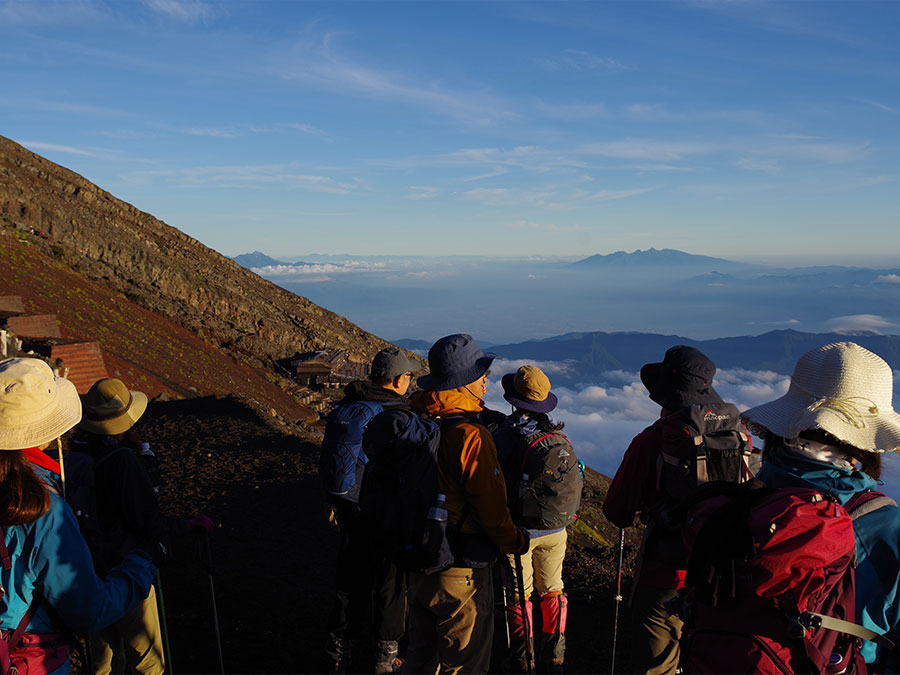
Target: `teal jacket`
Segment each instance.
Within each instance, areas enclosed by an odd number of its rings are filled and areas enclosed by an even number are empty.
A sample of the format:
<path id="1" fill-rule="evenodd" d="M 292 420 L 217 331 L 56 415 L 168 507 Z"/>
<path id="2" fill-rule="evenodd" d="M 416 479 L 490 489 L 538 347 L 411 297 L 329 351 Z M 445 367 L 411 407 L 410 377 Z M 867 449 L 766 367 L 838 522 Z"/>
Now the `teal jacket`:
<path id="1" fill-rule="evenodd" d="M 900 632 L 900 599 L 897 594 L 900 583 L 900 507 L 886 506 L 853 520 L 858 562 L 855 577 L 857 622 L 865 627 L 880 633 L 896 632 L 891 636 L 895 643 Z M 843 506 L 856 493 L 877 488 L 879 482 L 864 473 L 782 452 L 769 454 L 757 477 L 772 487 L 809 487 L 829 493 Z M 890 653 L 880 654 L 880 647 L 866 640 L 862 651 L 867 663 L 878 663 L 877 672 L 900 672 L 898 657 Z"/>
<path id="2" fill-rule="evenodd" d="M 0 608 L 0 627 L 10 630 L 16 629 L 37 591 L 44 597 L 27 629 L 28 633 L 59 633 L 67 630 L 85 634 L 98 631 L 122 617 L 135 603 L 146 597 L 157 570 L 148 555 L 139 549 L 131 553 L 103 579 L 96 577 L 90 552 L 80 533 L 77 521 L 69 506 L 57 494 L 50 494 L 51 502 L 48 512 L 33 522 L 5 528 L 5 541 L 12 565 L 10 570 L 0 569 L 0 581 L 5 592 Z"/>

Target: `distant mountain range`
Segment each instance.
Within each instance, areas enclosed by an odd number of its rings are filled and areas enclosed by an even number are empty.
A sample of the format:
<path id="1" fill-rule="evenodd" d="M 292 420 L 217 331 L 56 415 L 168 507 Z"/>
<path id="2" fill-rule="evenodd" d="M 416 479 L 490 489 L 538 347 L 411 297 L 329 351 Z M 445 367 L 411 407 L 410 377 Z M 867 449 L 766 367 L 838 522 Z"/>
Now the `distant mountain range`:
<path id="1" fill-rule="evenodd" d="M 238 264 L 248 269 L 270 266 L 288 264 L 270 257 L 259 251 L 255 251 L 251 253 L 237 255 L 232 258 Z"/>
<path id="2" fill-rule="evenodd" d="M 849 340 L 857 343 L 882 357 L 894 369 L 900 369 L 900 336 L 871 334 L 848 335 L 839 333 L 807 333 L 791 330 L 775 330 L 761 335 L 722 338 L 707 340 L 694 340 L 680 336 L 630 332 L 612 333 L 599 332 L 573 333 L 544 339 L 504 345 L 493 345 L 490 350 L 507 359 L 526 359 L 538 361 L 574 361 L 571 375 L 567 377 L 570 383 L 585 381 L 602 372 L 615 370 L 636 371 L 645 363 L 661 361 L 668 347 L 681 344 L 696 347 L 709 356 L 720 369 L 766 370 L 790 375 L 799 356 L 811 349 L 830 343 Z"/>
<path id="3" fill-rule="evenodd" d="M 620 251 L 608 254 L 596 254 L 570 264 L 568 268 L 581 270 L 596 269 L 647 267 L 700 267 L 704 268 L 717 267 L 748 267 L 748 265 L 719 258 L 693 254 L 673 249 L 660 249 L 651 248 L 647 250 L 636 250 L 630 253 Z"/>

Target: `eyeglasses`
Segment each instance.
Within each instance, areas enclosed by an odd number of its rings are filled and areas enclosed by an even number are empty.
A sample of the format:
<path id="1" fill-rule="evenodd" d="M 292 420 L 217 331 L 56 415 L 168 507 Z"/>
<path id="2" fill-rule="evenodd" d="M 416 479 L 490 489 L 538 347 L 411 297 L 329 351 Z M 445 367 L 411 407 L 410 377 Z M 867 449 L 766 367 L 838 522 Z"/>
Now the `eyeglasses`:
<path id="1" fill-rule="evenodd" d="M 411 380 L 414 375 L 414 373 L 412 372 L 406 372 L 405 375 Z"/>

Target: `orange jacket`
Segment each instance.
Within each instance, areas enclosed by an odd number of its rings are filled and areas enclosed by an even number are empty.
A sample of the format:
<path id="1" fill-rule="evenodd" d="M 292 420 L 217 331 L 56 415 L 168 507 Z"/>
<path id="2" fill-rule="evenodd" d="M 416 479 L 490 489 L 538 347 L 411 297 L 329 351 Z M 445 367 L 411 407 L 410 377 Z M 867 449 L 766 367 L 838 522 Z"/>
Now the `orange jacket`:
<path id="1" fill-rule="evenodd" d="M 443 425 L 438 458 L 439 488 L 445 495 L 450 524 L 456 525 L 465 511 L 466 516 L 459 531 L 470 534 L 484 532 L 503 553 L 518 553 L 525 545 L 525 537 L 515 526 L 507 506 L 506 489 L 492 436 L 485 427 L 473 420 L 451 425 Z M 483 402 L 464 388 L 433 392 L 417 391 L 411 399 L 411 406 L 419 412 L 438 417 L 464 414 L 473 416 L 483 409 Z"/>

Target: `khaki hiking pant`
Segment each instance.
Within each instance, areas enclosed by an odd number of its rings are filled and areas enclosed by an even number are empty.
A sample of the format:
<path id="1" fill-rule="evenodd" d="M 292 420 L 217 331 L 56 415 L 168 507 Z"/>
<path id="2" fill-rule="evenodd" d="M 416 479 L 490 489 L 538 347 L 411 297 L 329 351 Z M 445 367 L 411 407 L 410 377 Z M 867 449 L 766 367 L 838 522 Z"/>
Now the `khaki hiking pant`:
<path id="1" fill-rule="evenodd" d="M 104 629 L 90 636 L 90 641 L 93 672 L 97 675 L 107 675 L 111 673 L 139 673 L 143 675 L 162 675 L 164 671 L 163 647 L 155 591 L 155 587 L 151 586 L 149 596 L 137 604 L 121 619 Z"/>
<path id="2" fill-rule="evenodd" d="M 425 673 L 445 675 L 471 673 L 487 673 L 490 665 L 494 613 L 493 584 L 490 567 L 474 569 L 453 567 L 443 572 L 430 575 L 411 573 L 409 583 L 409 643 L 403 672 L 419 674 Z"/>
<path id="3" fill-rule="evenodd" d="M 678 590 L 654 588 L 637 584 L 631 602 L 631 610 L 634 629 L 634 649 L 637 672 L 649 675 L 675 674 L 679 664 L 682 621 L 676 616 L 669 615 L 664 606 L 665 601 L 675 598 L 678 594 Z"/>
<path id="4" fill-rule="evenodd" d="M 535 586 L 541 598 L 549 593 L 558 593 L 563 591 L 562 569 L 566 550 L 567 536 L 566 529 L 557 532 L 532 539 L 528 553 L 521 556 L 525 595 L 526 599 L 530 598 Z M 515 555 L 508 554 L 509 564 L 515 572 Z M 517 595 L 518 587 L 512 589 Z"/>

